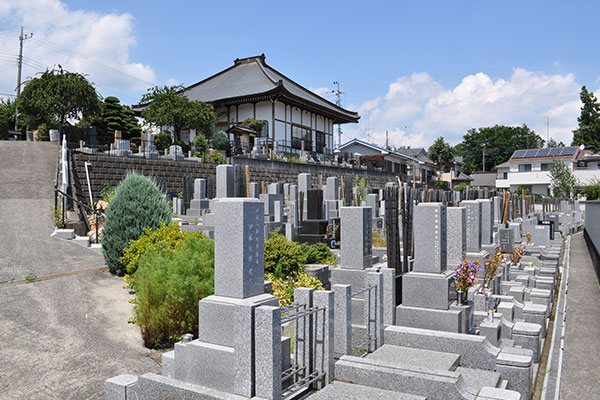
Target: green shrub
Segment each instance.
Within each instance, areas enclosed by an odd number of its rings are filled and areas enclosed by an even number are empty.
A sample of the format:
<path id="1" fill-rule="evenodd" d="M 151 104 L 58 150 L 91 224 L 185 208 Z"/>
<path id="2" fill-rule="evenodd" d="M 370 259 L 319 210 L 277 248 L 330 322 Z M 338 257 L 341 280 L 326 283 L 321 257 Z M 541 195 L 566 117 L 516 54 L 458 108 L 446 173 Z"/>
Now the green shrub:
<path id="1" fill-rule="evenodd" d="M 101 191 L 101 199 L 107 203 L 110 203 L 115 194 L 115 188 L 108 183 L 110 182 L 104 182 L 103 188 Z"/>
<path id="2" fill-rule="evenodd" d="M 195 148 L 196 155 L 196 153 L 200 153 L 199 157 L 203 157 L 206 152 L 208 148 L 208 141 L 206 137 L 202 134 L 197 134 L 194 138 L 192 142 Z"/>
<path id="3" fill-rule="evenodd" d="M 225 160 L 225 158 L 222 153 L 216 150 L 211 150 L 206 157 L 206 158 L 205 162 L 210 163 L 222 164 Z"/>
<path id="4" fill-rule="evenodd" d="M 167 132 L 162 132 L 158 134 L 155 137 L 154 143 L 157 150 L 164 150 L 168 148 L 172 143 L 171 134 Z"/>
<path id="5" fill-rule="evenodd" d="M 300 287 L 314 288 L 316 290 L 324 290 L 322 283 L 316 278 L 309 275 L 303 270 L 302 270 L 295 273 L 293 276 L 286 278 L 281 277 L 279 278 L 274 275 L 269 273 L 265 274 L 265 279 L 272 281 L 273 295 L 279 298 L 279 306 L 282 307 L 293 303 L 293 299 L 294 289 Z"/>
<path id="6" fill-rule="evenodd" d="M 463 183 L 456 185 L 455 188 L 456 191 L 462 191 L 467 189 L 467 187 L 466 183 Z"/>
<path id="7" fill-rule="evenodd" d="M 58 205 L 56 209 L 53 213 L 53 221 L 57 229 L 64 229 L 65 227 L 65 222 L 62 217 L 62 209 L 61 205 Z"/>
<path id="8" fill-rule="evenodd" d="M 174 249 L 164 246 L 150 250 L 142 256 L 136 275 L 136 282 L 135 286 L 137 298 L 134 308 L 135 322 L 140 327 L 145 345 L 154 348 L 170 346 L 181 339 L 182 334 L 189 333 L 198 334 L 198 301 L 207 296 L 213 294 L 214 278 L 214 242 L 206 237 L 189 236 Z"/>
<path id="9" fill-rule="evenodd" d="M 121 275 L 125 272 L 125 266 L 120 260 L 123 255 L 124 249 L 129 246 L 131 241 L 139 238 L 147 228 L 154 229 L 160 227 L 161 222 L 168 223 L 171 219 L 171 210 L 154 180 L 134 172 L 130 172 L 117 188 L 106 212 L 106 217 L 103 232 L 102 244 L 105 260 L 111 272 Z"/>
<path id="10" fill-rule="evenodd" d="M 9 112 L 7 108 L 2 104 L 0 104 L 0 140 L 3 140 L 8 139 L 9 135 L 8 136 L 9 124 Z"/>
<path id="11" fill-rule="evenodd" d="M 182 231 L 179 225 L 173 222 L 168 224 L 161 222 L 160 227 L 154 230 L 146 228 L 144 234 L 137 239 L 130 242 L 130 245 L 124 249 L 124 253 L 120 260 L 125 266 L 128 275 L 133 279 L 132 275 L 138 270 L 141 258 L 146 252 L 157 249 L 161 247 L 166 247 L 172 249 L 176 249 L 183 240 L 193 236 L 200 239 L 204 236 L 198 232 L 192 232 Z"/>
<path id="12" fill-rule="evenodd" d="M 330 249 L 326 244 L 322 243 L 318 243 L 310 245 L 304 242 L 301 246 L 302 252 L 307 264 L 326 264 L 330 265 L 335 264 L 336 260 L 336 256 L 332 253 Z"/>
<path id="13" fill-rule="evenodd" d="M 378 229 L 373 229 L 372 232 L 372 246 L 375 247 L 387 247 L 387 241 L 386 236 L 381 234 Z"/>
<path id="14" fill-rule="evenodd" d="M 265 241 L 264 248 L 264 257 L 265 273 L 273 274 L 277 278 L 287 279 L 303 269 L 306 260 L 303 254 L 301 246 L 297 243 L 288 241 L 286 237 L 282 235 L 277 230 L 270 233 L 268 240 Z"/>
<path id="15" fill-rule="evenodd" d="M 434 187 L 438 189 L 446 190 L 448 187 L 448 182 L 439 179 L 434 182 Z"/>
<path id="16" fill-rule="evenodd" d="M 49 129 L 46 124 L 39 124 L 37 128 L 38 136 L 38 140 L 41 141 L 48 141 L 50 140 L 49 133 Z"/>
<path id="17" fill-rule="evenodd" d="M 213 138 L 213 147 L 216 149 L 224 151 L 228 149 L 229 147 L 229 141 L 228 137 L 226 133 L 222 131 L 218 131 L 214 133 Z"/>
<path id="18" fill-rule="evenodd" d="M 600 199 L 600 181 L 596 178 L 594 178 L 589 184 L 583 187 L 583 193 L 586 197 L 587 200 L 596 200 Z"/>

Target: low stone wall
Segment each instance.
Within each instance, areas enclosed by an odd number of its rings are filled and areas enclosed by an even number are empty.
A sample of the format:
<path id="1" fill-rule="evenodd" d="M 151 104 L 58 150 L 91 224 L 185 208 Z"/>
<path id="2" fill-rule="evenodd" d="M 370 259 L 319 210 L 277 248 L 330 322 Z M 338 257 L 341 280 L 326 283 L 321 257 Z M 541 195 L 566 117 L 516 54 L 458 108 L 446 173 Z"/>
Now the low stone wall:
<path id="1" fill-rule="evenodd" d="M 597 277 L 600 283 L 600 224 L 596 223 L 600 220 L 600 200 L 585 201 L 585 226 L 584 235 Z"/>
<path id="2" fill-rule="evenodd" d="M 215 177 L 216 165 L 190 161 L 175 161 L 160 159 L 148 159 L 89 154 L 77 152 L 71 152 L 72 184 L 79 199 L 89 203 L 89 197 L 86 180 L 85 162 L 90 163 L 89 167 L 90 183 L 94 200 L 98 199 L 106 181 L 110 186 L 117 186 L 129 171 L 134 170 L 144 175 L 153 177 L 159 182 L 165 182 L 168 192 L 174 192 L 178 193 L 183 191 L 183 177 L 190 176 L 201 178 Z M 299 173 L 310 173 L 313 177 L 313 185 L 325 184 L 326 178 L 331 176 L 344 177 L 346 184 L 354 179 L 365 178 L 366 183 L 374 188 L 383 188 L 388 181 L 396 181 L 396 176 L 385 172 L 351 168 L 333 167 L 321 165 L 270 161 L 233 157 L 233 165 L 248 166 L 251 182 L 264 182 L 265 186 L 269 183 L 288 183 L 297 184 L 297 177 Z"/>

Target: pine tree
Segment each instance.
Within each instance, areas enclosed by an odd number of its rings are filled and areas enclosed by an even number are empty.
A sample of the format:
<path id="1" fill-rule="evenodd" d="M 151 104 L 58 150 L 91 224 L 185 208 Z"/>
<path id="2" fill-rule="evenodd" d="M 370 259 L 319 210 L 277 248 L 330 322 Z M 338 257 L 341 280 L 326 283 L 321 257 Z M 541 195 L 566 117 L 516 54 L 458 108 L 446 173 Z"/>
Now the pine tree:
<path id="1" fill-rule="evenodd" d="M 600 151 L 600 105 L 595 95 L 587 90 L 586 86 L 582 86 L 580 98 L 583 105 L 581 108 L 581 113 L 578 119 L 578 129 L 573 131 L 573 138 L 572 145 L 577 146 L 584 144 L 587 149 L 593 152 L 597 152 Z"/>

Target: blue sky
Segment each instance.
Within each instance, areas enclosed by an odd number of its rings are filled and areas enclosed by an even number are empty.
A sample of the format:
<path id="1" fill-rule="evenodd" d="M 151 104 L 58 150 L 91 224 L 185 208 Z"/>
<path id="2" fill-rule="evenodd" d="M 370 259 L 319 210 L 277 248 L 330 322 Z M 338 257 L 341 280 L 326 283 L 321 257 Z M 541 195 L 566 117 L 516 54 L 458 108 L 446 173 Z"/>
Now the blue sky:
<path id="1" fill-rule="evenodd" d="M 465 1 L 331 2 L 319 1 L 285 2 L 267 1 L 189 2 L 109 1 L 96 2 L 45 0 L 6 0 L 0 6 L 0 26 L 6 27 L 0 38 L 0 93 L 13 93 L 16 73 L 9 55 L 16 54 L 18 41 L 12 32 L 21 25 L 34 33 L 34 39 L 25 42 L 25 79 L 41 68 L 59 63 L 66 68 L 87 73 L 103 95 L 116 95 L 129 104 L 135 102 L 150 84 L 182 83 L 191 84 L 230 66 L 235 58 L 265 53 L 269 64 L 296 81 L 332 100 L 333 81 L 340 81 L 344 107 L 359 111 L 362 117 L 360 124 L 343 127 L 345 140 L 356 136 L 383 145 L 386 129 L 393 145 L 429 146 L 436 137 L 443 136 L 454 145 L 468 129 L 497 124 L 519 125 L 526 123 L 546 139 L 547 117 L 550 123 L 550 136 L 568 142 L 580 108 L 578 95 L 582 84 L 595 91 L 600 87 L 597 23 L 600 5 L 593 1 Z"/>

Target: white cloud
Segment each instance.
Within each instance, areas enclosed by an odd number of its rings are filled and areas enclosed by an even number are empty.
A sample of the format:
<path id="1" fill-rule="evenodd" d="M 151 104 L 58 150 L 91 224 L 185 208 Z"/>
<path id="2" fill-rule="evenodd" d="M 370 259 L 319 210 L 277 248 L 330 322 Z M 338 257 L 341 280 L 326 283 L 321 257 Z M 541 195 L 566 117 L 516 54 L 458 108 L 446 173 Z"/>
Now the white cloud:
<path id="1" fill-rule="evenodd" d="M 175 78 L 171 77 L 168 80 L 167 78 L 166 85 L 169 86 L 175 86 L 179 85 L 179 83 Z"/>
<path id="2" fill-rule="evenodd" d="M 309 90 L 320 96 L 329 100 L 331 100 L 334 90 L 326 86 L 315 88 L 310 87 Z"/>
<path id="3" fill-rule="evenodd" d="M 104 95 L 114 95 L 120 98 L 124 104 L 139 101 L 139 95 L 156 82 L 155 71 L 149 66 L 131 59 L 130 50 L 137 44 L 134 34 L 134 18 L 129 14 L 100 14 L 95 12 L 69 9 L 67 5 L 58 0 L 5 0 L 0 7 L 0 23 L 10 24 L 15 31 L 18 25 L 23 25 L 27 32 L 34 32 L 33 38 L 24 42 L 24 51 L 23 81 L 48 67 L 52 68 L 59 64 L 65 69 L 86 74 L 89 80 L 95 83 L 98 90 Z M 13 64 L 18 52 L 18 34 L 0 35 L 0 53 L 14 55 Z M 15 76 L 4 74 L 0 76 L 0 92 L 12 92 L 16 83 L 16 71 Z M 8 60 L 8 63 L 0 63 L 0 70 L 10 66 L 11 59 L 3 58 L 0 62 Z"/>
<path id="4" fill-rule="evenodd" d="M 362 116 L 360 125 L 347 128 L 348 136 L 355 135 L 379 144 L 385 144 L 385 129 L 389 131 L 390 142 L 396 146 L 408 145 L 428 147 L 437 137 L 442 136 L 453 145 L 459 142 L 468 129 L 490 126 L 497 124 L 512 125 L 526 124 L 546 140 L 546 116 L 550 116 L 550 136 L 569 145 L 572 135 L 571 131 L 576 127 L 580 104 L 579 97 L 580 85 L 576 82 L 573 74 L 553 75 L 528 71 L 522 68 L 515 68 L 509 79 L 494 79 L 482 72 L 467 76 L 454 88 L 445 88 L 426 73 L 418 73 L 399 78 L 390 85 L 387 94 L 362 103 L 358 108 Z"/>

